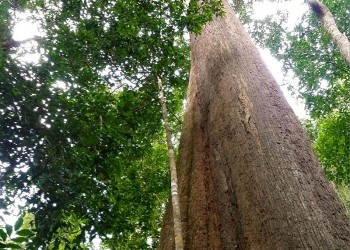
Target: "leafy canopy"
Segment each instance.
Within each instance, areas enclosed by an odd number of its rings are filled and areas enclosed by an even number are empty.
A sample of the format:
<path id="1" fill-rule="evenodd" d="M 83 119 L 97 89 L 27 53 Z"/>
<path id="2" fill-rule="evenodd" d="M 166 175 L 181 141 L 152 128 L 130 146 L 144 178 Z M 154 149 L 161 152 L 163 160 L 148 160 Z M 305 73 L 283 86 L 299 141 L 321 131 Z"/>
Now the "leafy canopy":
<path id="1" fill-rule="evenodd" d="M 155 79 L 160 76 L 167 85 L 166 90 L 173 128 L 179 127 L 179 116 L 188 79 L 189 63 L 189 49 L 185 34 L 188 30 L 199 33 L 203 24 L 211 20 L 213 14 L 220 15 L 221 3 L 216 0 L 207 1 L 198 6 L 195 0 L 186 5 L 181 1 L 142 1 L 130 0 L 68 1 L 33 0 L 29 1 L 1 1 L 0 6 L 0 41 L 4 44 L 10 44 L 12 31 L 17 15 L 26 11 L 29 20 L 35 21 L 41 29 L 42 37 L 33 41 L 32 48 L 3 46 L 0 51 L 0 121 L 1 191 L 1 208 L 7 209 L 19 199 L 26 200 L 26 205 L 22 208 L 33 214 L 33 226 L 36 236 L 26 245 L 26 249 L 51 248 L 84 249 L 83 242 L 89 241 L 98 235 L 106 246 L 122 249 L 145 249 L 154 247 L 157 241 L 160 219 L 168 194 L 168 178 L 167 157 Z M 20 58 L 20 52 L 27 53 L 32 50 L 40 52 L 39 63 L 24 63 Z"/>

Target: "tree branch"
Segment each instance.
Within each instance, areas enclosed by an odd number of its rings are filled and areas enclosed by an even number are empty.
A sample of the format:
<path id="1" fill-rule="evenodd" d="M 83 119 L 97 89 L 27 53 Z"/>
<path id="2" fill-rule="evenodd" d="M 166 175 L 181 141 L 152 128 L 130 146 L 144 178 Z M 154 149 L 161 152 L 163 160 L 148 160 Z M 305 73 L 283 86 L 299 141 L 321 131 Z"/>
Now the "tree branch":
<path id="1" fill-rule="evenodd" d="M 309 0 L 308 3 L 313 12 L 315 13 L 318 18 L 322 23 L 325 29 L 331 36 L 333 40 L 337 46 L 343 59 L 345 60 L 349 68 L 350 68 L 350 43 L 347 37 L 339 31 L 338 27 L 332 14 L 329 9 L 318 0 Z"/>
<path id="2" fill-rule="evenodd" d="M 34 37 L 19 41 L 17 41 L 11 38 L 11 39 L 6 40 L 3 42 L 2 42 L 1 46 L 3 50 L 10 50 L 12 48 L 17 47 L 28 42 L 34 41 L 38 41 L 42 39 L 42 37 L 36 36 L 34 36 Z"/>

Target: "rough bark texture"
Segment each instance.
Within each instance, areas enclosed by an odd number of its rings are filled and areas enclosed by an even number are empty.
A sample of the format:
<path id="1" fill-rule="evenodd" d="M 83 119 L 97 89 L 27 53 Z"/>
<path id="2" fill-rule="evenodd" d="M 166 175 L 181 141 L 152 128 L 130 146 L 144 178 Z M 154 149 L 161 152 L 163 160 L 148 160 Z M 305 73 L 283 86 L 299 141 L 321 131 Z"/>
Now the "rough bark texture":
<path id="1" fill-rule="evenodd" d="M 201 36 L 191 36 L 191 48 L 192 64 L 188 94 L 188 102 L 180 146 L 178 170 L 179 191 L 185 249 L 328 249 L 350 249 L 350 224 L 344 208 L 339 202 L 335 190 L 327 181 L 297 118 L 283 96 L 277 84 L 262 61 L 258 52 L 228 4 L 224 2 L 226 14 L 225 18 L 218 18 L 204 27 Z M 168 204 L 158 248 L 166 250 L 174 249 L 174 244 L 171 205 Z"/>
<path id="2" fill-rule="evenodd" d="M 327 32 L 331 35 L 333 40 L 336 44 L 339 49 L 341 55 L 346 62 L 349 68 L 350 68 L 350 43 L 347 37 L 339 31 L 334 18 L 332 14 L 328 8 L 319 1 L 317 0 L 308 1 L 308 2 L 311 8 L 318 18 L 322 23 Z"/>

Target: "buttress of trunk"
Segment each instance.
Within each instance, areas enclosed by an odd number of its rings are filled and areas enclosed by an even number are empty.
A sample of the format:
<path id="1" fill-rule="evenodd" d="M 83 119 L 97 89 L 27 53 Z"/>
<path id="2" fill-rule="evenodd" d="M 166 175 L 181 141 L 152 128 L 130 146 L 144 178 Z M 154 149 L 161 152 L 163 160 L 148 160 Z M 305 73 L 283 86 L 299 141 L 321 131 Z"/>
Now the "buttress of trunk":
<path id="1" fill-rule="evenodd" d="M 257 50 L 227 2 L 224 1 L 226 17 L 216 18 L 204 27 L 200 36 L 191 35 L 191 67 L 187 109 L 180 143 L 178 167 L 179 192 L 185 249 L 315 249 L 350 249 L 350 224 L 343 205 L 339 201 L 334 189 L 326 179 L 300 123 L 285 99 L 279 87 L 265 66 Z M 158 249 L 174 249 L 171 205 L 168 204 Z"/>
<path id="2" fill-rule="evenodd" d="M 183 241 L 180 208 L 178 194 L 178 187 L 177 172 L 174 153 L 174 149 L 172 141 L 172 134 L 168 118 L 168 114 L 166 104 L 166 100 L 163 89 L 162 82 L 160 78 L 158 78 L 158 85 L 159 89 L 161 106 L 166 134 L 167 143 L 170 167 L 171 181 L 171 197 L 173 216 L 174 236 L 175 250 L 184 250 Z"/>
<path id="3" fill-rule="evenodd" d="M 339 31 L 338 27 L 332 14 L 328 8 L 319 1 L 317 0 L 311 0 L 307 2 L 309 3 L 309 5 L 318 18 L 322 23 L 327 32 L 330 34 L 334 42 L 335 42 L 339 49 L 340 53 L 342 57 L 346 62 L 349 68 L 350 68 L 350 43 L 347 37 Z"/>

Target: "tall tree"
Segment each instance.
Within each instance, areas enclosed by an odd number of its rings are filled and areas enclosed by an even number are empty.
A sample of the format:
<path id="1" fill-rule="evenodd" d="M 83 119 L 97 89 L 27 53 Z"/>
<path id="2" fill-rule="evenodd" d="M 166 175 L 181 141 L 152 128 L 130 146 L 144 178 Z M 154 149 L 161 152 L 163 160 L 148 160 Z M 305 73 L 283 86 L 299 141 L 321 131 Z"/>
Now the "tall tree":
<path id="1" fill-rule="evenodd" d="M 324 27 L 327 31 L 331 35 L 334 42 L 336 43 L 343 58 L 346 62 L 349 68 L 350 68 L 350 43 L 348 39 L 344 34 L 340 32 L 338 28 L 335 20 L 332 14 L 328 8 L 319 1 L 317 0 L 310 0 L 308 2 L 311 8 L 316 15 L 322 23 Z"/>
<path id="2" fill-rule="evenodd" d="M 185 27 L 196 32 L 216 13 L 220 5 L 217 0 L 203 1 L 204 5 L 197 5 L 197 0 L 192 0 L 188 6 L 182 1 L 142 1 L 136 0 L 44 1 L 40 0 L 22 1 L 0 1 L 1 46 L 0 57 L 0 111 L 1 115 L 0 142 L 1 161 L 8 164 L 1 168 L 0 189 L 0 204 L 3 209 L 17 197 L 27 198 L 27 206 L 35 216 L 36 235 L 31 249 L 46 248 L 56 245 L 79 248 L 88 235 L 93 238 L 97 233 L 107 247 L 122 249 L 150 249 L 149 238 L 155 246 L 158 238 L 159 220 L 168 191 L 164 137 L 161 127 L 160 107 L 156 104 L 157 92 L 152 88 L 154 81 L 153 75 L 158 75 L 169 84 L 165 91 L 169 99 L 168 105 L 172 113 L 180 108 L 188 74 L 188 45 L 183 37 Z M 19 4 L 24 8 L 29 6 L 35 13 L 34 19 L 38 21 L 45 35 L 37 41 L 41 52 L 41 61 L 37 64 L 25 64 L 8 53 L 24 49 L 11 42 L 11 26 Z M 65 88 L 57 87 L 58 83 L 64 84 Z M 173 113 L 169 121 L 174 124 Z"/>
<path id="3" fill-rule="evenodd" d="M 297 95 L 304 100 L 310 116 L 304 123 L 310 136 L 317 155 L 329 180 L 333 181 L 338 187 L 344 186 L 350 197 L 350 178 L 349 163 L 350 137 L 349 124 L 350 109 L 349 105 L 350 77 L 350 69 L 347 65 L 337 45 L 330 34 L 316 16 L 312 10 L 303 15 L 293 29 L 286 26 L 282 16 L 269 17 L 259 21 L 254 21 L 250 27 L 256 42 L 265 47 L 269 48 L 272 54 L 283 63 L 284 72 L 297 76 L 292 87 Z M 337 1 L 323 0 L 323 4 L 329 9 L 327 16 L 332 12 L 338 28 L 345 36 L 350 37 L 348 12 L 349 0 L 341 0 Z"/>
<path id="4" fill-rule="evenodd" d="M 216 18 L 204 28 L 199 36 L 191 35 L 191 61 L 190 84 L 188 92 L 188 101 L 180 145 L 178 170 L 180 203 L 181 207 L 185 249 L 350 249 L 350 223 L 344 208 L 337 198 L 337 194 L 325 177 L 299 121 L 285 100 L 278 86 L 262 61 L 257 51 L 227 2 L 223 1 L 226 18 Z M 173 249 L 174 245 L 171 206 L 168 205 L 158 249 Z"/>

